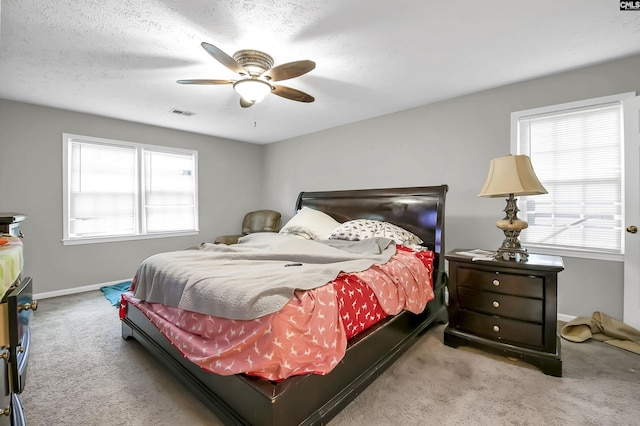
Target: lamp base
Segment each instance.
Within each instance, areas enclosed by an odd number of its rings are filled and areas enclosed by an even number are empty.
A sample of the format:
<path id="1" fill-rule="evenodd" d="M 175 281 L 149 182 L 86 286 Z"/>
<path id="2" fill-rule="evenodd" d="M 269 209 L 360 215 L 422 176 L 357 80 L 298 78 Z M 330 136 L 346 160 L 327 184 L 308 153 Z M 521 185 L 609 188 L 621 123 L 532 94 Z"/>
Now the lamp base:
<path id="1" fill-rule="evenodd" d="M 519 262 L 523 262 L 527 260 L 528 256 L 527 250 L 520 244 L 519 237 L 521 230 L 528 228 L 528 222 L 517 217 L 518 210 L 515 197 L 511 193 L 507 201 L 507 205 L 505 209 L 506 217 L 500 220 L 496 221 L 496 226 L 504 232 L 505 238 L 501 247 L 497 250 L 496 258 L 502 258 L 505 260 L 514 260 Z"/>
<path id="2" fill-rule="evenodd" d="M 505 260 L 514 260 L 520 262 L 525 262 L 528 258 L 528 251 L 520 244 L 519 238 L 520 230 L 510 230 L 504 229 L 505 238 L 502 244 L 498 249 L 495 257 L 504 259 Z"/>

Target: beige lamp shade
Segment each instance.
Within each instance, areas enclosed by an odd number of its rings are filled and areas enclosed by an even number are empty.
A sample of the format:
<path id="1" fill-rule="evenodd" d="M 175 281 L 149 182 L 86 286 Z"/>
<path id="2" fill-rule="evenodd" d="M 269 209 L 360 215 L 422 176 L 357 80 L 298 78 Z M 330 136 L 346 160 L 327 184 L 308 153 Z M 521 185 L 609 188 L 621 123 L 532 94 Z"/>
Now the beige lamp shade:
<path id="1" fill-rule="evenodd" d="M 485 197 L 498 197 L 509 196 L 510 194 L 519 195 L 533 195 L 544 194 L 548 193 L 538 179 L 533 169 L 530 158 L 525 155 L 511 155 L 491 160 L 490 167 L 487 179 L 478 196 Z"/>

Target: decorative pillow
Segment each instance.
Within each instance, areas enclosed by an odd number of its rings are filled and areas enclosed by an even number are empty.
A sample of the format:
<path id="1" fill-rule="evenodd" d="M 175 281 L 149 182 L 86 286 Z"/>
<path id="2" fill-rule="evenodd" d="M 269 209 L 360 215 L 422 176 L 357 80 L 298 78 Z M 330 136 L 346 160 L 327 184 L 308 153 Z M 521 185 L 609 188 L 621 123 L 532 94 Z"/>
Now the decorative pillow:
<path id="1" fill-rule="evenodd" d="M 282 234 L 287 234 L 296 235 L 308 239 L 326 239 L 330 233 L 341 224 L 326 213 L 308 207 L 304 207 L 296 213 L 279 232 Z"/>
<path id="2" fill-rule="evenodd" d="M 416 235 L 405 229 L 391 223 L 369 219 L 356 219 L 344 223 L 337 228 L 329 235 L 329 239 L 335 239 L 356 241 L 374 237 L 384 237 L 392 239 L 398 244 L 409 246 L 415 246 L 420 245 L 423 241 Z"/>

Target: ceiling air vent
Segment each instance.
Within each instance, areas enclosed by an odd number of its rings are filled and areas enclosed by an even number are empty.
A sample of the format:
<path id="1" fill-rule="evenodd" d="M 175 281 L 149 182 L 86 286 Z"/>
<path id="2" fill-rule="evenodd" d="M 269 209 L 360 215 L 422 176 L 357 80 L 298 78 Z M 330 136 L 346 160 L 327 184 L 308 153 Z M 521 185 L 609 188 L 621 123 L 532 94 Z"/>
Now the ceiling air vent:
<path id="1" fill-rule="evenodd" d="M 174 114 L 186 116 L 190 117 L 196 114 L 195 112 L 186 111 L 177 109 L 172 109 L 170 112 Z"/>

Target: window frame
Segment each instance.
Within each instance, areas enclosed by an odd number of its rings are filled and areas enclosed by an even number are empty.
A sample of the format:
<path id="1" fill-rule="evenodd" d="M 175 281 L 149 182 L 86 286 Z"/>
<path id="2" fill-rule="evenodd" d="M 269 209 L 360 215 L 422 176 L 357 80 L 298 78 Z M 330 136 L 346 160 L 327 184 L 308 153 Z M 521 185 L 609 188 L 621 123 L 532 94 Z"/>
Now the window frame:
<path id="1" fill-rule="evenodd" d="M 521 154 L 519 140 L 519 129 L 518 122 L 520 118 L 531 116 L 568 111 L 574 109 L 587 108 L 609 103 L 615 103 L 619 102 L 623 109 L 623 99 L 635 96 L 635 92 L 628 92 L 618 94 L 559 104 L 512 112 L 510 120 L 510 152 L 515 155 Z M 529 243 L 523 242 L 524 247 L 535 249 L 536 253 L 598 260 L 617 261 L 624 261 L 624 236 L 623 234 L 621 242 L 621 253 L 597 252 L 597 251 L 551 247 L 548 245 L 541 246 L 534 243 Z M 624 166 L 624 128 L 622 120 L 623 114 L 622 110 L 621 117 L 621 155 L 620 159 L 621 173 L 621 210 L 622 222 L 624 225 L 624 207 L 625 203 L 624 182 L 625 171 Z M 624 234 L 624 227 L 619 231 Z M 521 201 L 519 198 L 518 204 L 520 208 Z"/>
<path id="2" fill-rule="evenodd" d="M 147 144 L 103 138 L 66 133 L 62 133 L 63 166 L 63 236 L 62 240 L 63 245 L 74 245 L 162 238 L 199 235 L 198 175 L 198 152 L 194 150 Z M 73 140 L 96 144 L 132 148 L 136 149 L 136 211 L 136 234 L 104 236 L 78 237 L 70 238 L 69 232 L 70 196 L 70 186 L 71 172 L 70 168 L 71 160 L 71 153 L 70 144 Z M 143 165 L 144 159 L 143 150 L 182 155 L 192 155 L 194 162 L 194 230 L 151 232 L 141 232 L 145 218 L 141 213 L 144 209 L 144 176 Z"/>

